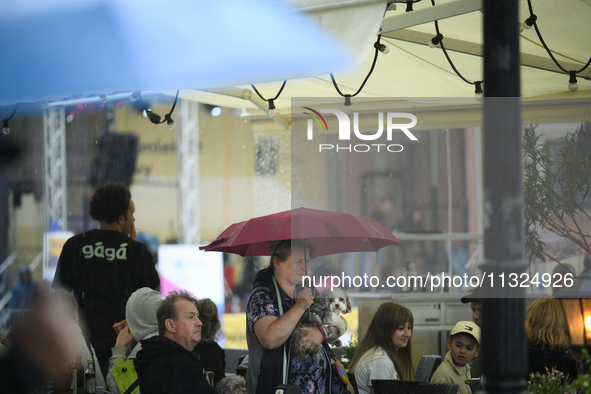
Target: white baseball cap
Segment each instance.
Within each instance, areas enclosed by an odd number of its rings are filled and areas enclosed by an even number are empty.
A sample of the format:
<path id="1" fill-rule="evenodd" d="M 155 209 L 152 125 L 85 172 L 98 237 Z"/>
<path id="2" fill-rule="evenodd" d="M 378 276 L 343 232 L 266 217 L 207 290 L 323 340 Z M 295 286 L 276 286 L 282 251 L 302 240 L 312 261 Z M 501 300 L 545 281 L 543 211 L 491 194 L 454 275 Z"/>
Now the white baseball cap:
<path id="1" fill-rule="evenodd" d="M 474 323 L 475 322 L 469 321 L 460 321 L 455 325 L 450 334 L 452 336 L 459 333 L 463 333 L 468 334 L 474 337 L 480 345 L 481 330 L 479 326 Z"/>

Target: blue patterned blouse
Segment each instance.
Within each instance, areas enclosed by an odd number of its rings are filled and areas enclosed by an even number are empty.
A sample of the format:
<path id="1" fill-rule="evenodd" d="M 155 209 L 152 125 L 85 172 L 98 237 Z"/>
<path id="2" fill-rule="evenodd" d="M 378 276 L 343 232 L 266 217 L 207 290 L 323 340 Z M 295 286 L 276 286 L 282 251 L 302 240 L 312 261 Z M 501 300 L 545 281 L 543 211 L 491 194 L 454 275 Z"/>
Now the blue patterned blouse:
<path id="1" fill-rule="evenodd" d="M 288 383 L 295 384 L 301 387 L 303 394 L 322 394 L 327 393 L 327 380 L 328 382 L 330 364 L 325 356 L 317 360 L 310 357 L 303 359 L 292 356 L 289 363 L 288 379 Z M 269 295 L 267 290 L 258 290 L 252 294 L 248 303 L 246 312 L 247 320 L 247 328 L 254 333 L 254 325 L 261 317 L 272 316 L 279 317 L 279 311 L 275 303 Z M 294 306 L 295 302 L 290 298 L 284 295 L 285 304 L 290 308 Z M 262 372 L 260 377 L 265 377 Z"/>

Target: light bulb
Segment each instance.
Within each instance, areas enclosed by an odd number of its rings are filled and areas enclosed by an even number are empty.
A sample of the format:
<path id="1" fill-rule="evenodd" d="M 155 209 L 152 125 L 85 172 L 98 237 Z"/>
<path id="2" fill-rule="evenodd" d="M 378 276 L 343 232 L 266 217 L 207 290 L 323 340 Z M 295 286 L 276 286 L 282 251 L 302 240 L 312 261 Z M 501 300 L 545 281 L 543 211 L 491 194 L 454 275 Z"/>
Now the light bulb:
<path id="1" fill-rule="evenodd" d="M 587 316 L 585 319 L 585 325 L 586 329 L 591 330 L 591 316 Z"/>
<path id="2" fill-rule="evenodd" d="M 431 39 L 428 44 L 430 46 L 428 47 L 434 48 L 438 47 L 444 37 L 443 36 L 441 33 L 439 33 Z"/>
<path id="3" fill-rule="evenodd" d="M 578 90 L 578 86 L 576 76 L 576 71 L 569 71 L 570 79 L 569 78 L 568 90 L 572 92 L 574 92 Z"/>
<path id="4" fill-rule="evenodd" d="M 269 116 L 273 117 L 277 116 L 277 112 L 276 108 L 274 104 L 274 99 L 268 99 L 269 106 L 268 109 L 269 110 L 268 112 Z"/>
<path id="5" fill-rule="evenodd" d="M 523 32 L 524 31 L 524 27 L 523 23 L 519 23 L 518 25 L 518 29 L 519 33 Z"/>
<path id="6" fill-rule="evenodd" d="M 100 102 L 104 104 L 105 103 L 107 103 L 108 99 L 106 95 L 102 94 L 100 96 L 99 94 L 100 100 Z"/>
<path id="7" fill-rule="evenodd" d="M 384 54 L 388 54 L 390 50 L 389 47 L 376 41 L 374 44 L 374 48 L 375 48 Z"/>
<path id="8" fill-rule="evenodd" d="M 526 19 L 522 25 L 524 29 L 531 29 L 532 25 L 533 26 L 537 19 L 537 16 L 534 14 L 531 15 Z"/>
<path id="9" fill-rule="evenodd" d="M 216 106 L 211 109 L 211 114 L 213 117 L 217 117 L 221 114 L 222 110 L 220 107 Z"/>
<path id="10" fill-rule="evenodd" d="M 170 118 L 167 122 L 168 128 L 171 130 L 175 130 L 175 122 L 171 119 Z"/>
<path id="11" fill-rule="evenodd" d="M 574 92 L 578 90 L 578 84 L 576 83 L 569 83 L 568 86 L 568 90 L 572 92 Z"/>
<path id="12" fill-rule="evenodd" d="M 482 81 L 475 81 L 475 96 L 474 96 L 476 101 L 481 102 L 484 100 L 484 96 L 482 86 Z"/>
<path id="13" fill-rule="evenodd" d="M 8 120 L 6 119 L 3 120 L 3 125 L 2 132 L 6 135 L 10 133 L 10 128 L 8 124 Z"/>
<path id="14" fill-rule="evenodd" d="M 137 90 L 133 92 L 129 98 L 130 101 L 133 102 L 137 101 L 140 97 L 141 91 Z"/>
<path id="15" fill-rule="evenodd" d="M 352 95 L 349 94 L 345 95 L 344 111 L 346 114 L 350 114 L 352 113 L 351 96 Z"/>

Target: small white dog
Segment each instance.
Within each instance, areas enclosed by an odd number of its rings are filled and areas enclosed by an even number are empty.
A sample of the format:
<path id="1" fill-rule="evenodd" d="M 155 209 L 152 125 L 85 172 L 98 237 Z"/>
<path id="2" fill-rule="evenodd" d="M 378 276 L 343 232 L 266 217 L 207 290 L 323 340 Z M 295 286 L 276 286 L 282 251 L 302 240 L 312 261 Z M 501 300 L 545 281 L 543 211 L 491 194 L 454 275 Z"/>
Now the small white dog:
<path id="1" fill-rule="evenodd" d="M 326 289 L 317 297 L 309 309 L 311 313 L 305 312 L 296 326 L 290 337 L 291 352 L 300 358 L 304 358 L 311 354 L 305 348 L 303 343 L 299 345 L 298 344 L 306 335 L 306 331 L 299 329 L 303 327 L 317 327 L 316 322 L 321 325 L 326 324 L 336 327 L 339 337 L 345 332 L 346 328 L 345 322 L 339 316 L 350 312 L 352 307 L 348 296 L 342 289 L 336 289 L 333 291 Z M 327 341 L 332 345 L 337 346 L 341 346 L 341 342 L 338 338 Z M 320 348 L 311 355 L 315 358 L 320 358 L 322 354 L 322 349 Z M 309 321 L 308 316 L 310 316 L 317 322 Z"/>

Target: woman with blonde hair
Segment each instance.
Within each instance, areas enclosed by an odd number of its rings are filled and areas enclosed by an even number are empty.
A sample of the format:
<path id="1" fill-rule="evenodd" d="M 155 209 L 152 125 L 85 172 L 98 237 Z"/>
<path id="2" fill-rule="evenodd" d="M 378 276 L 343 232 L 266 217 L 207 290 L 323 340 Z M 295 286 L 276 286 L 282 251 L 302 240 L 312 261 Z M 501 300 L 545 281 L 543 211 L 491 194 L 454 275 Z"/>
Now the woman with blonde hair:
<path id="1" fill-rule="evenodd" d="M 354 357 L 351 361 L 349 371 L 354 373 L 360 394 L 369 394 L 374 392 L 370 380 L 379 379 L 411 380 L 414 372 L 412 356 L 411 338 L 414 318 L 411 311 L 407 308 L 393 302 L 386 302 L 381 305 L 375 313 L 366 332 L 361 339 Z"/>
<path id="2" fill-rule="evenodd" d="M 542 374 L 546 373 L 546 367 L 550 371 L 553 367 L 567 375 L 569 380 L 577 378 L 577 373 L 575 360 L 571 356 L 566 353 L 569 347 L 568 328 L 566 320 L 561 306 L 558 300 L 551 298 L 542 298 L 534 302 L 528 307 L 526 319 L 527 335 L 529 346 L 528 350 L 529 360 L 529 369 L 528 378 L 530 373 L 538 372 Z"/>

